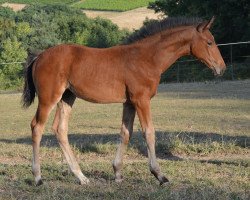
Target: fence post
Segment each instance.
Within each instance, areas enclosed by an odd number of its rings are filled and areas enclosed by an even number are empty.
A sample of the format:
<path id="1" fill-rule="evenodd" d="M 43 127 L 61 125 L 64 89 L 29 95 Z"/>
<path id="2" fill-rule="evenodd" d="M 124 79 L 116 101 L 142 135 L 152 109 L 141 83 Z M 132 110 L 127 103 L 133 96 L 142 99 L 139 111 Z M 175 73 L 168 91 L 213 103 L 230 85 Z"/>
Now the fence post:
<path id="1" fill-rule="evenodd" d="M 177 65 L 177 83 L 179 83 L 180 82 L 179 77 L 179 62 Z"/>
<path id="2" fill-rule="evenodd" d="M 232 43 L 230 46 L 230 58 L 231 72 L 231 77 L 233 81 L 234 79 L 234 75 L 233 62 L 233 56 L 232 52 L 233 54 Z"/>

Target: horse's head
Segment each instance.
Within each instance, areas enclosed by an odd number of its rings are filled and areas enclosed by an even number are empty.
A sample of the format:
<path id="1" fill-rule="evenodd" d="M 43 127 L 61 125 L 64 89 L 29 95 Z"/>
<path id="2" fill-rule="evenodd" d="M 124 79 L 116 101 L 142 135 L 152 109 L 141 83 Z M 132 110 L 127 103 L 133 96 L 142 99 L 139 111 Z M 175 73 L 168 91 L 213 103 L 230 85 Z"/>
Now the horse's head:
<path id="1" fill-rule="evenodd" d="M 196 28 L 196 33 L 194 36 L 191 46 L 191 51 L 192 55 L 193 55 L 203 62 L 211 69 L 212 69 L 215 75 L 222 75 L 224 72 L 226 68 L 225 62 L 224 61 L 216 44 L 213 36 L 209 30 L 214 20 L 214 16 L 210 21 L 199 24 Z"/>

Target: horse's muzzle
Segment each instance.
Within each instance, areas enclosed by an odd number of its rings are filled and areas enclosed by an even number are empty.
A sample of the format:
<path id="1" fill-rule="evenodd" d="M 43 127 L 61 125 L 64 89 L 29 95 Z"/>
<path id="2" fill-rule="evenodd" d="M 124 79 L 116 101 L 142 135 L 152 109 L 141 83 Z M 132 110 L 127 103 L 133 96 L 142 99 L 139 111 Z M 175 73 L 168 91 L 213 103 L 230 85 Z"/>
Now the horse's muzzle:
<path id="1" fill-rule="evenodd" d="M 224 73 L 226 69 L 226 66 L 220 67 L 216 67 L 218 66 L 212 68 L 212 69 L 215 76 L 222 76 Z"/>

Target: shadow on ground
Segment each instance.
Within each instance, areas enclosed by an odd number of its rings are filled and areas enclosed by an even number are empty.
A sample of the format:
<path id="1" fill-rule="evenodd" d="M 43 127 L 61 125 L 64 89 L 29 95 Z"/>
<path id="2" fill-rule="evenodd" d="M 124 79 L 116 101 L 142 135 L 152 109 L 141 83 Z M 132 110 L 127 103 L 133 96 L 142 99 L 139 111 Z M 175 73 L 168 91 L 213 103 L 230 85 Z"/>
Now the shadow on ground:
<path id="1" fill-rule="evenodd" d="M 186 145 L 201 144 L 209 143 L 218 142 L 218 144 L 226 144 L 230 142 L 237 146 L 241 148 L 250 148 L 250 137 L 246 136 L 226 136 L 216 133 L 210 133 L 188 132 L 156 132 L 156 149 L 157 157 L 162 159 L 177 160 L 181 160 L 181 158 L 174 156 L 171 152 L 173 149 L 176 142 L 180 141 Z M 99 146 L 107 146 L 104 148 L 109 150 L 106 152 L 115 151 L 118 141 L 119 143 L 119 134 L 79 134 L 73 134 L 75 133 L 69 135 L 70 144 L 76 148 L 81 152 L 89 152 L 102 153 Z M 132 148 L 137 150 L 141 155 L 147 156 L 146 143 L 140 132 L 135 132 L 130 142 L 129 146 Z M 54 134 L 45 134 L 42 139 L 41 146 L 51 148 L 55 147 L 59 147 L 58 142 Z M 9 143 L 26 144 L 31 145 L 32 143 L 31 137 L 25 137 L 13 140 L 9 139 L 0 139 L 0 143 Z M 214 161 L 214 164 L 219 164 L 219 161 Z"/>
<path id="2" fill-rule="evenodd" d="M 248 167 L 250 166 L 250 164 L 248 160 L 222 160 L 214 159 L 208 160 L 203 159 L 199 160 L 199 162 L 204 163 L 208 163 L 212 164 L 219 165 L 219 166 L 224 164 L 229 165 L 239 166 Z"/>

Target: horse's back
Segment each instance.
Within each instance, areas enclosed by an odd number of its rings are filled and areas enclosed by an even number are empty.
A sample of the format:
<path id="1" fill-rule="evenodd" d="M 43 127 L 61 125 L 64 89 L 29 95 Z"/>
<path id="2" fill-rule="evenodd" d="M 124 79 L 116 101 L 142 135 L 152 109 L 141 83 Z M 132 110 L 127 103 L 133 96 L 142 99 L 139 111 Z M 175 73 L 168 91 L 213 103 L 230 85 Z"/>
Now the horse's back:
<path id="1" fill-rule="evenodd" d="M 35 85 L 38 91 L 42 93 L 51 93 L 52 96 L 57 95 L 68 88 L 78 97 L 93 102 L 101 103 L 124 102 L 125 100 L 124 63 L 121 59 L 119 48 L 113 49 L 115 48 L 104 49 L 90 48 L 78 45 L 58 45 L 45 51 L 40 55 L 38 57 L 33 70 L 33 77 Z"/>

